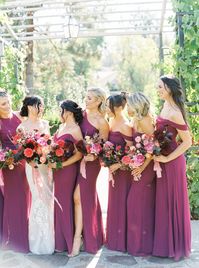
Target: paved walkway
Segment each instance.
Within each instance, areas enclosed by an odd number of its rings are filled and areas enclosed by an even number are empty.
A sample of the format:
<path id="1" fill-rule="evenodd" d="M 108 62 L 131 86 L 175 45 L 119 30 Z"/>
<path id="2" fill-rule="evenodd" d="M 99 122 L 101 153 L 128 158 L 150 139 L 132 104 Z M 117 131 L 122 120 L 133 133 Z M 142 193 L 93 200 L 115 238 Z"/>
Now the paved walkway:
<path id="1" fill-rule="evenodd" d="M 130 255 L 119 252 L 111 251 L 103 248 L 95 255 L 88 254 L 82 251 L 81 254 L 75 258 L 69 259 L 65 253 L 61 254 L 45 255 L 21 254 L 10 251 L 0 251 L 0 268 L 65 268 L 63 267 L 70 268 L 68 267 L 75 268 L 119 268 L 117 267 L 126 268 L 130 267 L 135 268 L 199 268 L 199 221 L 192 221 L 192 252 L 190 258 L 186 259 L 176 262 L 171 259 L 165 258 L 159 258 L 150 256 L 148 257 L 134 257 Z M 98 184 L 98 190 L 104 216 L 105 220 L 105 214 L 107 202 L 107 189 L 106 170 L 103 170 L 99 177 Z"/>

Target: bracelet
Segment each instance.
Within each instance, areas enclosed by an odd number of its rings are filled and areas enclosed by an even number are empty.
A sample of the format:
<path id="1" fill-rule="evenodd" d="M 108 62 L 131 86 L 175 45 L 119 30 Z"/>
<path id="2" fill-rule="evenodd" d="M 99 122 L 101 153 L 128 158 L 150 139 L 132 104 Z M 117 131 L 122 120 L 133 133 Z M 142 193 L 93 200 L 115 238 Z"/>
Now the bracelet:
<path id="1" fill-rule="evenodd" d="M 56 169 L 59 169 L 63 168 L 62 162 L 56 162 Z"/>

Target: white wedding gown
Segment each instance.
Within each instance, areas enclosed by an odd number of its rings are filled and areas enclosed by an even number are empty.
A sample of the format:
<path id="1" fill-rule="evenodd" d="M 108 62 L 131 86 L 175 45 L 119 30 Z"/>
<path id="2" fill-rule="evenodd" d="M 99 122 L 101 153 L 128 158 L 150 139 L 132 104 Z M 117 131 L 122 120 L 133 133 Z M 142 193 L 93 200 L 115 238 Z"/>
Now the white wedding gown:
<path id="1" fill-rule="evenodd" d="M 26 174 L 32 196 L 32 201 L 29 218 L 29 247 L 31 252 L 35 254 L 53 254 L 55 246 L 54 235 L 54 206 L 53 189 L 52 178 L 50 181 L 49 177 L 53 173 L 49 174 L 48 168 L 44 165 L 39 165 L 38 169 L 35 171 L 33 176 L 33 168 L 26 162 Z M 39 177 L 39 182 L 40 186 L 38 186 L 38 183 L 35 183 L 35 177 Z"/>
<path id="2" fill-rule="evenodd" d="M 29 217 L 29 247 L 31 252 L 35 254 L 53 254 L 55 247 L 54 222 L 54 196 L 52 174 L 52 169 L 49 170 L 47 166 L 42 164 L 37 166 L 39 168 L 33 168 L 26 162 L 26 174 L 30 189 L 32 197 L 32 199 Z M 48 122 L 42 120 L 41 122 L 40 133 L 49 133 L 49 129 Z"/>

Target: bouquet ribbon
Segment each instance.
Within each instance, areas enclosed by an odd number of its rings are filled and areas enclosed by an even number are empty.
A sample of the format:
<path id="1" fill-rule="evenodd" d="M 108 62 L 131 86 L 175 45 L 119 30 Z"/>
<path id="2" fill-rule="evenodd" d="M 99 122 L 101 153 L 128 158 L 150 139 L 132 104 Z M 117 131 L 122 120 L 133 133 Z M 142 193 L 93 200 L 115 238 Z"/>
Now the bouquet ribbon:
<path id="1" fill-rule="evenodd" d="M 82 177 L 86 179 L 86 162 L 84 158 L 81 160 L 80 167 L 80 172 L 82 176 Z"/>
<path id="2" fill-rule="evenodd" d="M 110 170 L 109 168 L 109 177 L 108 181 L 112 183 L 112 187 L 114 187 L 115 182 L 113 176 L 113 175 Z"/>
<path id="3" fill-rule="evenodd" d="M 0 169 L 0 188 L 2 192 L 3 195 L 4 193 L 4 179 L 2 169 Z"/>
<path id="4" fill-rule="evenodd" d="M 161 178 L 162 176 L 161 172 L 162 174 L 162 169 L 159 162 L 158 161 L 154 161 L 154 166 L 153 170 L 156 172 L 157 176 L 157 178 Z"/>

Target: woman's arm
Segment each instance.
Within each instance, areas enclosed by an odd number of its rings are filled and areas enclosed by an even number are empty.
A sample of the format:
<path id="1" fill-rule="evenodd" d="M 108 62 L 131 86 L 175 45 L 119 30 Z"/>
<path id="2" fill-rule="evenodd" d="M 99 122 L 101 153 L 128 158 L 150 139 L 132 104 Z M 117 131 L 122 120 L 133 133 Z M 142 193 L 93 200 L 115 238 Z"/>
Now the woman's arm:
<path id="1" fill-rule="evenodd" d="M 192 138 L 189 130 L 185 130 L 185 131 L 177 129 L 179 137 L 181 138 L 182 142 L 172 153 L 167 156 L 159 155 L 161 156 L 155 156 L 154 159 L 155 160 L 159 162 L 160 162 L 164 163 L 169 162 L 175 159 L 187 151 L 187 150 L 192 144 Z M 172 117 L 172 121 L 175 123 L 182 125 L 186 124 L 185 123 L 183 119 L 181 114 L 176 114 L 176 115 Z"/>
<path id="2" fill-rule="evenodd" d="M 104 140 L 105 141 L 109 140 L 108 139 L 109 131 L 109 126 L 107 121 L 103 118 L 102 117 L 99 121 L 99 132 L 100 138 Z"/>

